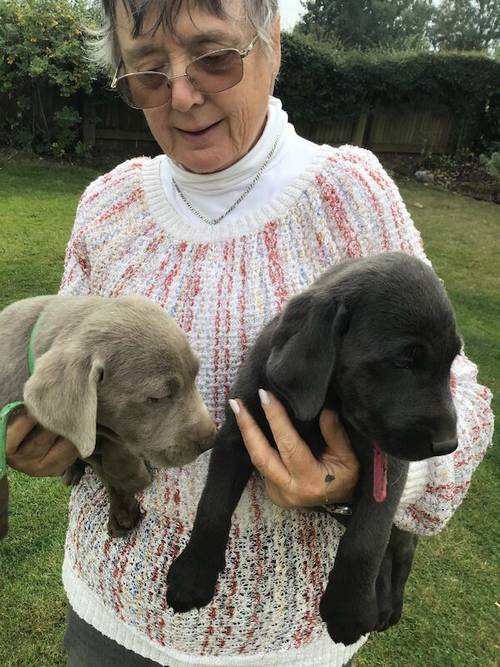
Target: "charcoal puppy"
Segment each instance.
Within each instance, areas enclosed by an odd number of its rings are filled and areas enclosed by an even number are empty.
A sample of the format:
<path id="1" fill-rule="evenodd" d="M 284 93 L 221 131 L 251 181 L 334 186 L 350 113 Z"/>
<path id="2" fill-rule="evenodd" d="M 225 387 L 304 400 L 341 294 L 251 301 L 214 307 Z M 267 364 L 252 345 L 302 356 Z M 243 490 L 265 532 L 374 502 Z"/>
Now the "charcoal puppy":
<path id="1" fill-rule="evenodd" d="M 86 463 L 90 464 L 106 485 L 110 501 L 108 530 L 112 536 L 123 536 L 136 525 L 140 517 L 139 507 L 134 495 L 148 486 L 152 478 L 147 463 L 160 467 L 180 466 L 193 460 L 213 443 L 217 431 L 195 385 L 198 363 L 181 329 L 159 306 L 142 297 L 47 296 L 21 300 L 7 307 L 0 314 L 0 408 L 23 398 L 27 410 L 41 425 L 73 442 L 82 458 L 66 474 L 67 482 L 76 482 L 81 477 Z M 0 535 L 7 532 L 7 487 L 4 479 L 0 491 Z M 29 378 L 27 359 L 29 348 L 34 352 L 34 371 Z"/>
<path id="2" fill-rule="evenodd" d="M 242 367 L 230 395 L 242 400 L 272 443 L 272 436 L 257 396 L 258 387 L 271 390 L 285 404 L 295 427 L 317 457 L 326 447 L 319 428 L 319 414 L 324 407 L 334 408 L 340 415 L 362 467 L 354 505 L 319 610 L 333 640 L 349 645 L 367 632 L 384 629 L 400 619 L 403 591 L 412 563 L 417 538 L 392 526 L 394 515 L 403 490 L 409 462 L 452 452 L 457 446 L 456 415 L 450 391 L 450 367 L 460 348 L 453 311 L 441 282 L 426 264 L 402 253 L 389 253 L 363 259 L 346 261 L 326 272 L 307 290 L 289 301 L 282 313 L 264 328 Z M 226 420 L 216 439 L 207 478 L 189 543 L 168 572 L 168 604 L 179 613 L 206 605 L 213 597 L 217 576 L 225 565 L 225 551 L 233 512 L 253 469 L 231 410 L 226 407 Z"/>

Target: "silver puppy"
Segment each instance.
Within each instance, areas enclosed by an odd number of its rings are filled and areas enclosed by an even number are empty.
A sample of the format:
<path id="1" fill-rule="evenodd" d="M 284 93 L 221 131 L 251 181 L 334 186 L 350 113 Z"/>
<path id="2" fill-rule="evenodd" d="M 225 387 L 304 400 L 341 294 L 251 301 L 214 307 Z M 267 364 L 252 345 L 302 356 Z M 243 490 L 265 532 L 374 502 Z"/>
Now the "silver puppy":
<path id="1" fill-rule="evenodd" d="M 198 362 L 180 328 L 159 306 L 140 296 L 112 298 L 88 296 L 43 296 L 18 301 L 0 312 L 0 409 L 6 404 L 23 399 L 27 410 L 41 425 L 73 442 L 84 462 L 78 460 L 66 474 L 66 481 L 75 483 L 81 477 L 86 463 L 90 464 L 106 485 L 110 500 L 109 531 L 112 536 L 123 536 L 136 525 L 140 518 L 139 506 L 133 495 L 148 486 L 152 478 L 146 462 L 159 467 L 181 466 L 190 462 L 213 444 L 216 429 L 195 385 Z M 0 501 L 0 536 L 7 533 L 6 484 L 4 480 Z M 29 377 L 27 358 L 30 339 L 35 358 L 33 374 Z"/>

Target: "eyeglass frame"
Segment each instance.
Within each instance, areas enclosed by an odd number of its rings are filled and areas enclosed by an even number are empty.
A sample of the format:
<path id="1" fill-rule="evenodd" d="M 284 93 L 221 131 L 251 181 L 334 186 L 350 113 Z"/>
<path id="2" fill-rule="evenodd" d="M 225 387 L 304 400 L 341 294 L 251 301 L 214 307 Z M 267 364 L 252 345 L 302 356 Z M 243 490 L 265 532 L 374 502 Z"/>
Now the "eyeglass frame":
<path id="1" fill-rule="evenodd" d="M 195 58 L 187 64 L 183 75 L 178 75 L 170 78 L 166 73 L 161 71 L 145 70 L 141 72 L 131 72 L 118 76 L 119 69 L 124 63 L 122 57 L 120 60 L 113 76 L 110 86 L 111 89 L 116 90 L 117 86 L 119 80 L 131 76 L 145 74 L 158 74 L 164 76 L 167 82 L 167 86 L 172 90 L 172 82 L 177 79 L 186 77 L 193 87 L 204 95 L 214 95 L 230 89 L 240 83 L 242 79 L 229 87 L 213 93 L 207 93 L 198 89 L 187 73 L 187 68 L 197 61 L 206 57 L 225 51 L 233 51 L 239 54 L 242 61 L 251 53 L 259 37 L 258 33 L 246 48 L 242 49 L 237 49 L 233 47 L 227 47 L 210 51 Z M 169 102 L 165 102 L 157 107 L 149 107 L 148 109 L 160 108 Z"/>

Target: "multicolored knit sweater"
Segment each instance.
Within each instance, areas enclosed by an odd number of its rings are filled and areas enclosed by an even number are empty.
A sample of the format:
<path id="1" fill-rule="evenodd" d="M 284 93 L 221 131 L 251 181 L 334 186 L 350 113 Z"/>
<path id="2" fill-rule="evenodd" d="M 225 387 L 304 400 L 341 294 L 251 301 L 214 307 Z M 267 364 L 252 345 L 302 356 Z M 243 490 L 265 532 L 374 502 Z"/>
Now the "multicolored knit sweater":
<path id="1" fill-rule="evenodd" d="M 421 242 L 396 187 L 373 155 L 365 150 L 348 146 L 338 149 L 320 146 L 308 170 L 257 213 L 213 227 L 183 219 L 168 202 L 160 180 L 160 164 L 165 157 L 132 159 L 91 184 L 81 199 L 74 230 L 68 246 L 61 293 L 114 296 L 139 292 L 160 304 L 177 319 L 200 358 L 199 387 L 212 415 L 220 425 L 227 394 L 248 348 L 266 322 L 280 310 L 287 299 L 310 284 L 319 273 L 341 259 L 398 249 L 424 258 Z M 103 487 L 90 469 L 72 493 L 63 578 L 70 604 L 83 619 L 124 646 L 163 665 L 245 665 L 252 666 L 301 665 L 341 667 L 363 642 L 348 648 L 331 642 L 319 617 L 318 608 L 342 530 L 331 516 L 309 511 L 279 509 L 267 499 L 261 479 L 255 474 L 244 492 L 233 519 L 227 562 L 212 603 L 202 610 L 175 616 L 166 604 L 166 574 L 170 564 L 188 540 L 207 470 L 208 454 L 182 469 L 156 470 L 153 483 L 139 498 L 146 517 L 128 538 L 112 540 L 107 536 L 107 496 Z M 459 421 L 459 449 L 452 455 L 423 462 L 411 472 L 406 497 L 396 518 L 399 527 L 420 534 L 433 534 L 442 529 L 465 495 L 472 473 L 484 455 L 492 435 L 490 392 L 476 383 L 476 367 L 462 355 L 453 365 L 453 390 Z"/>

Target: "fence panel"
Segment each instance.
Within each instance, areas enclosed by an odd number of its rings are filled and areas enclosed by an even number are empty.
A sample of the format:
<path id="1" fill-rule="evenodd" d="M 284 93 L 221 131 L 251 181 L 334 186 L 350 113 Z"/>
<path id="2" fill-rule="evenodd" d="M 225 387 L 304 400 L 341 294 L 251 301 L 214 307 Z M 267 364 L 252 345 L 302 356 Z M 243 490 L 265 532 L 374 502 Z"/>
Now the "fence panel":
<path id="1" fill-rule="evenodd" d="M 440 154 L 452 153 L 456 149 L 454 116 L 447 110 L 441 112 L 416 110 L 402 113 L 387 109 L 379 109 L 372 115 L 367 136 L 365 140 L 367 146 L 376 153 L 411 153 L 430 152 Z"/>

